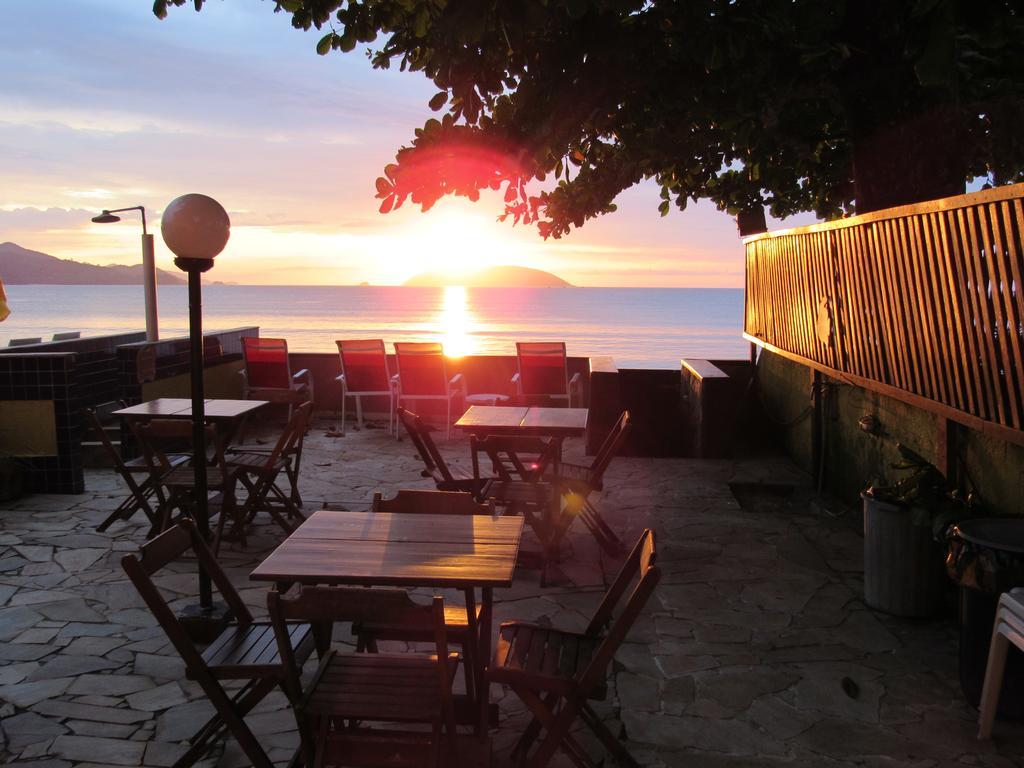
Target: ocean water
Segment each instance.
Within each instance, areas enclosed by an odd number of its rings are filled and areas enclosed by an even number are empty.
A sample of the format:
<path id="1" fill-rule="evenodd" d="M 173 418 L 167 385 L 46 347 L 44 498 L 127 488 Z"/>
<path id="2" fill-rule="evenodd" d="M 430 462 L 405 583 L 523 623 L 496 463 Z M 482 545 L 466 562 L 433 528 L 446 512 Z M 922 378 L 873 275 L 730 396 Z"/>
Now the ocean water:
<path id="1" fill-rule="evenodd" d="M 676 369 L 681 357 L 747 358 L 749 346 L 742 338 L 743 293 L 738 289 L 560 288 L 441 288 L 340 286 L 249 286 L 204 284 L 204 330 L 210 331 L 258 324 L 262 335 L 285 337 L 294 351 L 336 351 L 335 338 L 382 338 L 386 341 L 442 341 L 448 354 L 514 354 L 516 341 L 564 340 L 570 355 L 611 355 L 620 367 Z M 54 332 L 79 330 L 85 336 L 144 329 L 142 286 L 96 286 L 8 285 L 7 290 L 11 316 L 0 324 L 0 346 L 12 338 L 39 336 L 47 340 Z M 160 286 L 158 307 L 161 338 L 187 334 L 187 294 L 185 286 Z"/>

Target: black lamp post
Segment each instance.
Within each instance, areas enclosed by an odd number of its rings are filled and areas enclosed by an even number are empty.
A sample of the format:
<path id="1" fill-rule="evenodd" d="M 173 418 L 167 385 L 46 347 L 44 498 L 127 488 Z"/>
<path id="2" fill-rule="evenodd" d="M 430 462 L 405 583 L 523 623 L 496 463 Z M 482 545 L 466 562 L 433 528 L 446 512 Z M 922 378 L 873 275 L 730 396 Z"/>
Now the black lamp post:
<path id="1" fill-rule="evenodd" d="M 176 198 L 165 208 L 161 221 L 161 232 L 166 245 L 176 256 L 174 264 L 188 275 L 192 432 L 195 480 L 195 503 L 194 516 L 198 530 L 206 540 L 209 536 L 209 521 L 207 503 L 207 478 L 205 432 L 204 358 L 202 320 L 201 274 L 212 267 L 216 256 L 223 250 L 230 236 L 230 222 L 226 211 L 217 201 L 205 195 L 193 193 Z M 209 575 L 199 568 L 200 605 L 191 610 L 187 609 L 184 616 L 193 625 L 195 637 L 204 634 L 203 625 L 215 627 L 224 619 L 222 607 L 213 605 Z"/>
<path id="2" fill-rule="evenodd" d="M 145 208 L 140 205 L 111 210 L 105 209 L 101 213 L 90 220 L 95 223 L 113 223 L 118 222 L 122 219 L 114 214 L 122 212 L 138 210 L 141 214 L 142 224 L 142 257 L 147 341 L 152 342 L 157 341 L 159 336 L 158 327 L 156 277 L 153 236 L 147 232 Z"/>

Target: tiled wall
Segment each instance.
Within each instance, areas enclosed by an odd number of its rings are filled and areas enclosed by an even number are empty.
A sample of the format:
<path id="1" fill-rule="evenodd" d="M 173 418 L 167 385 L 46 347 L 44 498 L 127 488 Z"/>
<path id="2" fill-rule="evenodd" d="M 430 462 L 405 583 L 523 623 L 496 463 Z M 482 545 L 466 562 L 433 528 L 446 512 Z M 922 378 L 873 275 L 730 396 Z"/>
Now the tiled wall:
<path id="1" fill-rule="evenodd" d="M 10 349 L 0 347 L 0 398 L 17 412 L 18 403 L 53 401 L 53 427 L 41 427 L 53 432 L 49 439 L 32 442 L 56 447 L 55 455 L 14 456 L 25 475 L 25 489 L 30 492 L 79 493 L 84 491 L 82 444 L 84 429 L 81 409 L 120 399 L 135 403 L 141 400 L 143 380 L 156 380 L 188 374 L 189 366 L 188 339 L 171 339 L 148 345 L 142 332 L 38 344 Z M 205 345 L 206 367 L 223 368 L 241 360 L 241 337 L 258 334 L 258 328 L 251 327 L 210 334 Z M 153 368 L 140 378 L 139 352 L 149 347 L 153 348 Z"/>
<path id="2" fill-rule="evenodd" d="M 148 381 L 157 381 L 188 374 L 190 369 L 190 346 L 188 338 L 172 338 L 150 344 L 145 342 L 122 345 L 117 351 L 120 398 L 131 404 L 142 401 L 142 385 Z M 241 337 L 246 336 L 259 336 L 259 328 L 252 326 L 204 335 L 205 366 L 210 367 L 241 359 Z"/>
<path id="3" fill-rule="evenodd" d="M 10 353 L 0 355 L 0 401 L 53 401 L 56 455 L 50 456 L 15 457 L 25 473 L 25 487 L 27 491 L 59 493 L 80 493 L 84 491 L 81 442 L 81 421 L 76 393 L 78 378 L 75 354 L 69 352 L 41 353 Z"/>

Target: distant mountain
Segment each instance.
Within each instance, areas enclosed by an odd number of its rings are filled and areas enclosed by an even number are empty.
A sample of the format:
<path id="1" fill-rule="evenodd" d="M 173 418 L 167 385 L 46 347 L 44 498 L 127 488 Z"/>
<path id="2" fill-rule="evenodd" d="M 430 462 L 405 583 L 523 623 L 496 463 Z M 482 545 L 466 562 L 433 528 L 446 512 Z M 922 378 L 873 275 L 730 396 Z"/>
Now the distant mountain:
<path id="1" fill-rule="evenodd" d="M 458 276 L 440 272 L 425 273 L 412 277 L 403 284 L 407 286 L 442 286 L 457 285 L 469 287 L 571 287 L 571 284 L 551 273 L 540 270 L 515 266 L 495 266 Z"/>
<path id="2" fill-rule="evenodd" d="M 142 265 L 109 265 L 103 266 L 56 258 L 45 253 L 29 250 L 10 242 L 0 243 L 0 280 L 9 285 L 30 284 L 115 285 L 144 283 Z M 164 285 L 185 284 L 186 280 L 173 273 L 157 269 L 157 282 Z"/>

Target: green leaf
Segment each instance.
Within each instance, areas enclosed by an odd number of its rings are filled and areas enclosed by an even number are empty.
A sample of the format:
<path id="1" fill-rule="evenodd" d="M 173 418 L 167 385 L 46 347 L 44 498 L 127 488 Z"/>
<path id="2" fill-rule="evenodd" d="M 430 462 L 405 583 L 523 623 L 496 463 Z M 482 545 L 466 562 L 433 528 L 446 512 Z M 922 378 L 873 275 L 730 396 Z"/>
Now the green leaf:
<path id="1" fill-rule="evenodd" d="M 662 217 L 667 216 L 670 210 L 670 206 L 669 201 L 665 200 L 660 203 L 658 207 L 658 211 Z"/>
<path id="2" fill-rule="evenodd" d="M 316 53 L 322 56 L 327 54 L 331 49 L 334 32 L 330 32 L 323 36 L 318 42 L 316 46 Z"/>
<path id="3" fill-rule="evenodd" d="M 428 104 L 431 110 L 436 111 L 440 110 L 444 106 L 448 99 L 448 95 L 446 91 L 441 91 L 431 98 Z"/>

